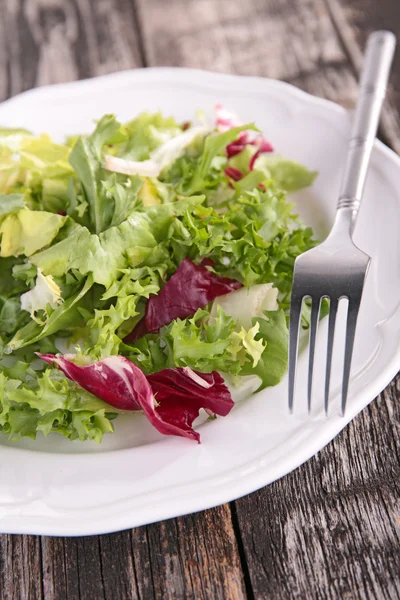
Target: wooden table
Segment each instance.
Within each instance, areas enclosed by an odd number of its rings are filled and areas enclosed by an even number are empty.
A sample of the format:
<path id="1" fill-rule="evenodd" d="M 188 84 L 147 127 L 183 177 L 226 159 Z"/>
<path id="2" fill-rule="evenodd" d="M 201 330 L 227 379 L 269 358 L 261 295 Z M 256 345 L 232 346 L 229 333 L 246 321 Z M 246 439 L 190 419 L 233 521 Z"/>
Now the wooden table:
<path id="1" fill-rule="evenodd" d="M 0 537 L 0 599 L 5 600 L 83 600 L 220 599 L 265 598 L 340 599 L 367 598 L 389 599 L 400 598 L 400 381 L 399 377 L 326 448 L 296 471 L 268 487 L 239 500 L 208 511 L 110 535 L 66 539 L 34 536 L 4 535 Z M 353 107 L 362 49 L 368 31 L 385 26 L 400 35 L 400 0 L 0 0 L 0 100 L 34 86 L 94 76 L 122 69 L 164 65 L 199 67 L 223 72 L 279 78 L 348 107 Z M 381 126 L 381 138 L 400 152 L 400 54 L 399 50 Z"/>

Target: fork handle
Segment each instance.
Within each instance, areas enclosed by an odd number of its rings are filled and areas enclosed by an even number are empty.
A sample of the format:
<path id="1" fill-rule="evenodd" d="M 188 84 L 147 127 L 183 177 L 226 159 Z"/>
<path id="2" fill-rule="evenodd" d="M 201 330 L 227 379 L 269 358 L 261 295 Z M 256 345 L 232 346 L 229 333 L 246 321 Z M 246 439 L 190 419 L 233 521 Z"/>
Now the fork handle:
<path id="1" fill-rule="evenodd" d="M 360 205 L 371 155 L 377 131 L 382 106 L 386 93 L 386 88 L 388 80 L 396 43 L 396 36 L 391 31 L 375 31 L 368 38 L 360 82 L 359 93 L 351 135 L 349 143 L 347 157 L 342 185 L 337 208 L 339 213 L 345 212 L 339 209 L 346 209 L 351 219 L 351 230 L 354 227 Z"/>

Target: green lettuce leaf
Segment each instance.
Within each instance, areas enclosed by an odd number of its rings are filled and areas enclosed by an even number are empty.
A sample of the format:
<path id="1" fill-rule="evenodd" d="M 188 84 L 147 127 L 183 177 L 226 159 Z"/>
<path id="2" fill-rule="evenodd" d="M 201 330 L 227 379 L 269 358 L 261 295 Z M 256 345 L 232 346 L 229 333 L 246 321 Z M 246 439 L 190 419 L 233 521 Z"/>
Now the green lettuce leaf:
<path id="1" fill-rule="evenodd" d="M 317 175 L 317 171 L 310 171 L 304 166 L 292 160 L 279 156 L 264 154 L 255 161 L 255 169 L 265 169 L 270 175 L 271 179 L 275 182 L 277 186 L 289 192 L 293 192 L 309 186 L 313 183 Z"/>
<path id="2" fill-rule="evenodd" d="M 128 181 L 124 185 L 118 182 L 114 173 L 108 180 L 103 182 L 103 187 L 108 195 L 114 200 L 114 212 L 110 223 L 110 227 L 117 226 L 121 224 L 140 204 L 138 193 L 143 183 L 140 177 L 135 176 L 128 179 Z"/>
<path id="3" fill-rule="evenodd" d="M 14 279 L 13 273 L 15 268 L 21 267 L 21 259 L 12 257 L 0 259 L 0 335 L 7 337 L 13 334 L 29 320 L 29 315 L 25 312 L 21 310 L 20 295 L 27 290 L 27 286 L 24 281 Z M 2 353 L 2 349 L 0 349 L 0 354 Z"/>
<path id="4" fill-rule="evenodd" d="M 12 376 L 21 375 L 21 369 L 16 373 L 11 373 L 7 377 L 5 368 L 0 373 L 0 430 L 14 440 L 24 437 L 36 438 L 38 431 L 45 436 L 52 432 L 58 433 L 71 440 L 77 439 L 81 441 L 90 440 L 100 443 L 104 434 L 113 431 L 111 419 L 115 417 L 115 409 L 112 413 L 109 406 L 105 403 L 68 380 L 59 371 L 48 369 L 38 376 L 30 370 L 30 380 L 22 373 L 24 380 L 12 378 Z"/>
<path id="5" fill-rule="evenodd" d="M 257 365 L 264 350 L 265 345 L 259 334 L 259 324 L 257 323 L 247 330 L 243 327 L 239 327 L 234 319 L 226 314 L 219 305 L 212 315 L 208 309 L 199 309 L 191 318 L 174 320 L 171 324 L 162 329 L 157 336 L 150 334 L 132 344 L 122 344 L 119 350 L 139 366 L 147 373 L 152 373 L 163 368 L 176 366 L 187 367 L 207 373 L 214 370 L 235 375 L 241 375 L 245 364 Z"/>
<path id="6" fill-rule="evenodd" d="M 237 169 L 245 175 L 249 173 L 250 162 L 257 150 L 254 145 L 248 144 L 243 150 L 229 159 L 229 166 L 233 167 Z M 263 169 L 263 165 L 258 166 L 257 162 L 257 168 Z"/>
<path id="7" fill-rule="evenodd" d="M 241 131 L 248 130 L 257 130 L 254 124 L 248 124 L 242 126 L 233 128 L 223 133 L 208 135 L 205 139 L 204 148 L 191 177 L 189 182 L 181 185 L 181 191 L 187 195 L 192 195 L 201 191 L 208 187 L 211 168 L 213 161 L 226 147 L 230 143 L 236 139 Z"/>
<path id="8" fill-rule="evenodd" d="M 178 366 L 187 366 L 203 372 L 210 372 L 214 370 L 228 372 L 237 374 L 240 369 L 240 362 L 237 356 L 239 349 L 232 341 L 232 335 L 236 327 L 236 322 L 220 309 L 217 318 L 213 319 L 213 324 L 202 323 L 202 319 L 209 316 L 205 310 L 199 310 L 192 318 L 174 321 L 168 328 L 166 336 L 173 358 L 173 363 Z"/>
<path id="9" fill-rule="evenodd" d="M 98 235 L 92 234 L 84 227 L 77 227 L 69 237 L 43 251 L 31 256 L 30 261 L 42 270 L 45 275 L 51 274 L 55 277 L 59 277 L 65 274 L 68 270 L 75 269 L 84 275 L 91 274 L 95 283 L 102 284 L 108 289 L 119 276 L 122 269 L 139 264 L 150 255 L 152 250 L 157 246 L 157 241 L 151 231 L 151 220 L 146 214 L 137 212 L 132 214 L 117 227 L 112 227 Z"/>
<path id="10" fill-rule="evenodd" d="M 105 115 L 97 124 L 95 131 L 90 136 L 78 138 L 70 155 L 70 162 L 82 186 L 84 196 L 88 206 L 90 221 L 89 228 L 98 234 L 113 225 L 118 224 L 126 218 L 137 201 L 137 192 L 140 186 L 139 178 L 126 180 L 129 187 L 118 184 L 115 174 L 106 173 L 103 169 L 103 147 L 119 140 L 121 124 L 111 115 Z"/>
<path id="11" fill-rule="evenodd" d="M 157 372 L 165 368 L 171 368 L 175 367 L 172 354 L 166 347 L 161 347 L 160 338 L 156 335 L 146 335 L 138 340 L 132 345 L 121 343 L 119 348 L 119 352 L 140 367 L 145 374 L 149 374 Z"/>
<path id="12" fill-rule="evenodd" d="M 15 213 L 7 215 L 0 225 L 1 245 L 0 257 L 6 257 L 24 255 L 28 257 L 36 252 L 41 248 L 50 244 L 66 221 L 66 217 L 42 211 L 31 211 L 27 208 L 23 208 Z"/>
<path id="13" fill-rule="evenodd" d="M 25 208 L 25 202 L 23 194 L 0 194 L 0 218 L 8 214 L 16 212 L 21 209 Z"/>
<path id="14" fill-rule="evenodd" d="M 258 340 L 264 342 L 265 348 L 258 363 L 254 366 L 248 364 L 243 367 L 241 375 L 257 375 L 261 380 L 261 384 L 257 391 L 259 391 L 269 386 L 273 386 L 278 384 L 287 370 L 288 358 L 288 331 L 285 314 L 283 310 L 277 311 L 264 311 L 264 317 L 253 319 L 254 324 L 259 324 L 259 330 L 256 336 Z"/>
<path id="15" fill-rule="evenodd" d="M 0 259 L 0 293 L 2 296 L 7 298 L 15 295 L 19 295 L 25 291 L 28 287 L 24 279 L 15 278 L 14 273 L 16 269 L 21 269 L 23 265 L 22 258 L 8 257 Z M 36 268 L 34 271 L 34 278 L 36 275 Z"/>
<path id="16" fill-rule="evenodd" d="M 66 146 L 54 143 L 49 136 L 43 135 L 36 137 L 22 131 L 11 132 L 6 135 L 0 130 L 0 154 L 1 158 L 0 173 L 0 189 L 3 193 L 16 192 L 24 192 L 26 206 L 38 210 L 45 210 L 49 212 L 65 211 L 68 201 L 67 192 L 69 181 L 73 174 L 72 168 L 68 162 L 69 150 Z"/>
<path id="17" fill-rule="evenodd" d="M 194 208 L 191 212 L 187 211 L 180 220 L 176 220 L 171 227 L 168 245 L 170 255 L 178 264 L 187 255 L 193 260 L 203 256 L 209 256 L 215 263 L 218 273 L 240 280 L 248 287 L 260 283 L 272 283 L 285 295 L 290 292 L 295 257 L 314 245 L 311 229 L 303 227 L 292 211 L 292 205 L 288 204 L 284 192 L 276 189 L 271 182 L 266 190 L 255 189 L 232 197 L 226 206 L 216 209 L 199 206 Z"/>
<path id="18" fill-rule="evenodd" d="M 100 310 L 96 310 L 94 316 L 88 321 L 87 326 L 89 331 L 89 335 L 84 346 L 85 351 L 92 359 L 99 360 L 108 356 L 118 354 L 122 338 L 126 336 L 131 330 L 133 326 L 132 321 L 136 316 L 140 314 L 137 308 L 137 304 L 141 298 L 148 299 L 151 294 L 155 294 L 159 291 L 160 287 L 155 281 L 154 276 L 147 276 L 140 280 L 133 281 L 128 278 L 124 280 L 126 284 L 124 290 L 120 288 L 117 293 L 119 294 L 115 302 L 106 309 Z M 109 294 L 104 294 L 103 300 L 109 298 Z"/>
<path id="19" fill-rule="evenodd" d="M 79 291 L 67 299 L 50 313 L 47 320 L 43 326 L 31 319 L 28 324 L 17 332 L 10 341 L 7 347 L 8 354 L 9 353 L 23 347 L 34 343 L 57 332 L 61 329 L 65 330 L 75 326 L 81 326 L 83 321 L 82 313 L 80 312 L 81 306 L 81 302 L 93 285 L 93 279 L 88 277 Z"/>
<path id="20" fill-rule="evenodd" d="M 30 316 L 26 312 L 21 310 L 20 299 L 18 295 L 9 298 L 0 295 L 0 334 L 12 334 L 18 330 L 21 327 L 26 324 Z"/>
<path id="21" fill-rule="evenodd" d="M 270 177 L 268 171 L 259 169 L 255 169 L 250 171 L 247 175 L 234 184 L 235 189 L 240 193 L 251 191 L 256 188 L 261 184 L 267 182 Z"/>
<path id="22" fill-rule="evenodd" d="M 182 129 L 172 117 L 165 117 L 160 113 L 153 114 L 145 112 L 140 114 L 137 118 L 129 122 L 123 127 L 125 139 L 110 152 L 115 153 L 124 158 L 135 161 L 140 161 L 148 159 L 151 153 L 161 145 L 170 139 L 182 133 Z"/>

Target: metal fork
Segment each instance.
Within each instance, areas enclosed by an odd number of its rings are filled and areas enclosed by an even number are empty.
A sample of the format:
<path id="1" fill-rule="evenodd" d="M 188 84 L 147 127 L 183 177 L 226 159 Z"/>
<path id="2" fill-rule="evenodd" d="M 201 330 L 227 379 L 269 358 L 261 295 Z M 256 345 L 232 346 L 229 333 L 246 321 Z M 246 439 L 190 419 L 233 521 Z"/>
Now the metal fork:
<path id="1" fill-rule="evenodd" d="M 365 280 L 371 258 L 359 249 L 351 239 L 359 209 L 384 97 L 396 43 L 395 35 L 388 31 L 375 31 L 368 39 L 360 82 L 359 94 L 336 215 L 333 227 L 327 239 L 319 246 L 299 256 L 295 261 L 290 314 L 289 349 L 289 411 L 293 412 L 294 394 L 299 332 L 303 299 L 310 298 L 312 304 L 310 324 L 308 384 L 308 412 L 311 408 L 315 345 L 321 302 L 323 298 L 330 299 L 324 405 L 326 414 L 328 410 L 334 334 L 339 300 L 347 297 L 348 303 L 341 405 L 342 417 L 345 412 L 357 319 Z"/>

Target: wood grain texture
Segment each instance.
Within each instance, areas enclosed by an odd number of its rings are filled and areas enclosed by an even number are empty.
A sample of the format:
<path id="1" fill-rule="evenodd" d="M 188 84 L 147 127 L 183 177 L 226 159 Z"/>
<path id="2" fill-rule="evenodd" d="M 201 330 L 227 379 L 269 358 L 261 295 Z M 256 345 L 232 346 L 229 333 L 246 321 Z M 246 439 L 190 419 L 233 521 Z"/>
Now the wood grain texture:
<path id="1" fill-rule="evenodd" d="M 132 600 L 171 599 L 240 600 L 244 598 L 391 599 L 400 598 L 400 379 L 396 380 L 325 449 L 295 472 L 272 485 L 237 502 L 197 514 L 110 535 L 85 538 L 57 538 L 30 536 L 0 536 L 0 600 Z M 367 33 L 377 26 L 400 27 L 399 0 L 245 0 L 57 0 L 0 0 L 0 100 L 33 86 L 91 76 L 143 65 L 187 66 L 241 74 L 267 76 L 284 79 L 308 91 L 351 107 L 354 103 L 361 52 Z M 384 117 L 384 136 L 394 147 L 400 148 L 399 113 L 400 67 L 397 61 L 390 98 Z"/>
<path id="2" fill-rule="evenodd" d="M 169 65 L 193 67 L 246 75 L 266 76 L 291 82 L 308 91 L 334 100 L 346 106 L 352 106 L 355 98 L 356 86 L 353 68 L 338 37 L 328 9 L 323 0 L 220 0 L 175 0 L 166 4 L 163 0 L 137 0 L 139 17 L 143 32 L 145 57 L 149 66 Z"/>
<path id="3" fill-rule="evenodd" d="M 0 100 L 35 86 L 62 82 L 104 74 L 118 70 L 142 66 L 142 60 L 139 37 L 137 34 L 135 8 L 130 0 L 27 0 L 1 0 L 0 18 Z"/>
<path id="4" fill-rule="evenodd" d="M 248 0 L 244 3 L 240 0 L 178 0 L 166 3 L 161 0 L 137 0 L 143 32 L 145 54 L 149 66 L 164 65 L 184 66 L 247 75 L 267 76 L 287 81 L 313 94 L 330 99 L 348 108 L 353 108 L 357 90 L 357 75 L 361 67 L 363 50 L 367 34 L 377 27 L 392 29 L 400 33 L 400 3 L 395 0 L 384 0 L 384 11 L 381 3 L 374 0 L 359 0 L 350 3 L 346 0 Z M 382 119 L 382 130 L 385 140 L 400 152 L 400 55 L 398 54 L 394 67 L 392 81 Z"/>
<path id="5" fill-rule="evenodd" d="M 39 536 L 3 535 L 0 538 L 0 596 L 2 600 L 10 599 L 35 600 L 42 598 L 43 596 L 41 552 L 41 544 Z"/>
<path id="6" fill-rule="evenodd" d="M 377 29 L 391 29 L 399 38 L 400 32 L 400 3 L 392 0 L 354 0 L 350 3 L 345 0 L 326 0 L 332 20 L 335 26 L 344 48 L 350 60 L 359 71 L 362 63 L 362 49 L 370 32 Z M 400 51 L 395 55 L 391 79 L 385 104 L 382 114 L 382 133 L 385 141 L 400 153 Z"/>
<path id="7" fill-rule="evenodd" d="M 246 597 L 236 538 L 233 528 L 229 506 L 225 505 L 205 512 L 110 535 L 75 538 L 59 538 L 28 536 L 0 536 L 0 596 L 2 600 L 38 600 L 42 598 L 49 600 L 145 600 L 154 598 L 158 600 L 189 598 L 204 600 L 223 598 L 242 600 Z"/>

